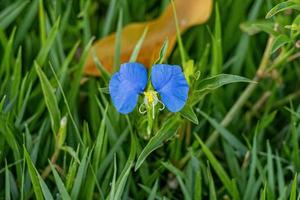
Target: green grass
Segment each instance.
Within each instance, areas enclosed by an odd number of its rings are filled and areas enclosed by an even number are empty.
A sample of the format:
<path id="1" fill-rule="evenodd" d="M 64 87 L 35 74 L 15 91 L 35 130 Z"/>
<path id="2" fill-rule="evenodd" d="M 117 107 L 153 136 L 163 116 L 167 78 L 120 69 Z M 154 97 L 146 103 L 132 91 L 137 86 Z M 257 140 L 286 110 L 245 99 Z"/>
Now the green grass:
<path id="1" fill-rule="evenodd" d="M 83 83 L 85 59 L 93 42 L 113 32 L 118 32 L 115 47 L 114 70 L 119 70 L 122 27 L 131 22 L 143 21 L 156 18 L 170 1 L 148 0 L 97 1 L 91 0 L 34 0 L 22 1 L 0 0 L 0 199 L 197 199 L 268 199 L 300 199 L 299 179 L 300 163 L 299 147 L 300 139 L 300 64 L 299 60 L 300 6 L 299 0 L 280 1 L 276 0 L 215 0 L 212 15 L 207 23 L 193 27 L 180 36 L 179 41 L 166 63 L 182 65 L 190 86 L 190 95 L 186 106 L 179 113 L 157 112 L 154 119 L 136 111 L 126 116 L 118 113 L 113 106 L 107 90 L 110 75 L 96 59 L 97 67 L 103 73 L 102 77 L 89 77 Z M 131 62 L 136 59 L 147 31 L 145 30 L 131 56 Z M 168 43 L 166 39 L 156 63 L 162 63 Z"/>

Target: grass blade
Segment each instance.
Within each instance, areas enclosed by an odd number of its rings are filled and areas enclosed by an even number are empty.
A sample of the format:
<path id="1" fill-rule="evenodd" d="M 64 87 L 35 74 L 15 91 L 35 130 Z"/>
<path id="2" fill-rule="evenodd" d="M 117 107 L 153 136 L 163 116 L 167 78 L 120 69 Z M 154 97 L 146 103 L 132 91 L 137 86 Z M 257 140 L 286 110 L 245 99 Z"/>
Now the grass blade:
<path id="1" fill-rule="evenodd" d="M 36 199 L 39 200 L 43 200 L 43 195 L 39 181 L 36 168 L 35 169 L 34 165 L 31 160 L 30 156 L 27 151 L 24 145 L 24 157 L 25 157 L 28 168 L 29 173 L 33 187 Z"/>
<path id="2" fill-rule="evenodd" d="M 44 99 L 45 103 L 50 114 L 52 129 L 55 136 L 58 132 L 59 127 L 60 123 L 60 118 L 61 118 L 57 100 L 56 101 L 56 97 L 54 93 L 54 90 L 48 79 L 37 63 L 35 63 L 35 68 L 37 73 L 40 80 L 41 86 L 43 91 Z"/>
<path id="3" fill-rule="evenodd" d="M 146 36 L 148 30 L 147 27 L 146 27 L 143 33 L 137 43 L 133 51 L 129 60 L 129 62 L 135 62 L 138 56 L 140 50 L 142 46 L 144 40 Z"/>
<path id="4" fill-rule="evenodd" d="M 5 30 L 18 16 L 23 10 L 29 2 L 30 1 L 24 1 L 22 2 L 16 2 L 13 4 L 12 4 L 0 13 L 0 29 Z"/>
<path id="5" fill-rule="evenodd" d="M 200 138 L 195 134 L 195 136 L 197 140 L 200 144 L 202 148 L 202 150 L 207 157 L 215 171 L 218 175 L 220 179 L 223 183 L 228 192 L 235 198 L 235 196 L 233 195 L 235 191 L 234 190 L 234 186 L 233 188 L 232 182 L 224 169 L 219 162 L 215 157 L 211 151 L 206 146 Z"/>
<path id="6" fill-rule="evenodd" d="M 215 120 L 210 117 L 205 113 L 201 111 L 199 111 L 202 116 L 208 120 L 221 135 L 231 146 L 235 148 L 239 151 L 242 153 L 240 154 L 245 154 L 247 150 L 246 146 L 242 144 L 239 140 L 226 129 L 223 127 Z"/>
<path id="7" fill-rule="evenodd" d="M 63 182 L 59 176 L 55 168 L 51 162 L 49 162 L 52 172 L 54 176 L 57 187 L 61 195 L 62 199 L 67 200 L 71 200 L 71 198 L 68 193 L 65 187 Z"/>
<path id="8" fill-rule="evenodd" d="M 158 187 L 158 178 L 155 182 L 155 183 L 152 189 L 150 194 L 147 199 L 148 200 L 155 200 L 156 194 Z"/>
<path id="9" fill-rule="evenodd" d="M 152 152 L 161 146 L 163 142 L 173 136 L 176 132 L 179 126 L 179 120 L 177 116 L 176 116 L 167 120 L 160 130 L 152 137 L 146 146 L 142 151 L 137 160 L 135 167 L 135 172 L 140 167 L 145 160 L 151 153 Z"/>

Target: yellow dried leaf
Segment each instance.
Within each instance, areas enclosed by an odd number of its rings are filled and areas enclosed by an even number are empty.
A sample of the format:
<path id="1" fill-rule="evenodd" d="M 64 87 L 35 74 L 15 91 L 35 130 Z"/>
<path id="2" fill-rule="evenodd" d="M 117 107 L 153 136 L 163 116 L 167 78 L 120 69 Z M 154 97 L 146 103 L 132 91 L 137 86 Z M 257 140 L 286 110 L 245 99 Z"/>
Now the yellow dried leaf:
<path id="1" fill-rule="evenodd" d="M 131 54 L 137 42 L 143 33 L 144 29 L 148 26 L 148 31 L 136 61 L 144 64 L 145 66 L 149 67 L 159 56 L 160 49 L 165 39 L 169 39 L 169 43 L 167 51 L 167 57 L 170 54 L 174 46 L 176 39 L 176 28 L 171 4 L 169 4 L 163 13 L 156 19 L 151 21 L 140 23 L 133 23 L 126 26 L 122 29 L 121 46 L 121 63 L 128 62 Z M 180 32 L 184 31 L 191 26 L 204 23 L 210 16 L 212 5 L 212 0 L 175 0 L 175 6 L 179 23 Z M 110 35 L 99 40 L 94 43 L 90 51 L 85 67 L 85 73 L 91 75 L 99 75 L 99 72 L 95 66 L 93 58 L 93 52 L 95 52 L 99 60 L 108 71 L 112 71 L 114 58 L 116 33 Z"/>

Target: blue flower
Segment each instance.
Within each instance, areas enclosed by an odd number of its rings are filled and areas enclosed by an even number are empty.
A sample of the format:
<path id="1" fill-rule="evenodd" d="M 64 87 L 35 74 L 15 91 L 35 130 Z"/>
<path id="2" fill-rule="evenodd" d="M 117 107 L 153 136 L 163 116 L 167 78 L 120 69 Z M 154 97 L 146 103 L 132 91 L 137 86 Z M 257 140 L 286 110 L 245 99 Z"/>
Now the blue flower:
<path id="1" fill-rule="evenodd" d="M 114 105 L 119 112 L 123 114 L 127 114 L 133 111 L 138 101 L 139 94 L 144 94 L 145 97 L 143 105 L 153 107 L 153 111 L 156 104 L 161 103 L 171 112 L 177 112 L 181 110 L 187 101 L 189 88 L 186 80 L 180 66 L 175 65 L 159 64 L 152 66 L 151 79 L 152 85 L 155 91 L 151 90 L 145 91 L 148 79 L 147 71 L 143 65 L 139 63 L 125 63 L 120 66 L 120 71 L 114 74 L 110 80 L 109 87 L 110 94 Z M 157 95 L 158 93 L 161 98 L 160 101 Z"/>

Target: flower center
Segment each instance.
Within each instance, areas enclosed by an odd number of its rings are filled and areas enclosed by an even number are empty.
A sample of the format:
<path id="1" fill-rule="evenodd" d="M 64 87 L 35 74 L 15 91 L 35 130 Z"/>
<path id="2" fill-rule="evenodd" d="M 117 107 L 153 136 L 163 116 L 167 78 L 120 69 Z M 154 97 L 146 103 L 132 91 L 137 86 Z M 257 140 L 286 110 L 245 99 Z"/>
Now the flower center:
<path id="1" fill-rule="evenodd" d="M 142 114 L 146 113 L 148 109 L 152 110 L 152 116 L 154 120 L 155 110 L 155 106 L 159 103 L 163 106 L 158 110 L 161 111 L 165 108 L 165 105 L 158 99 L 157 92 L 152 90 L 149 90 L 142 93 L 145 95 L 144 100 L 144 102 L 140 105 L 139 110 L 140 113 Z"/>
<path id="2" fill-rule="evenodd" d="M 156 92 L 152 90 L 144 92 L 145 97 L 144 101 L 147 106 L 152 105 L 156 105 L 158 101 L 157 92 Z"/>

